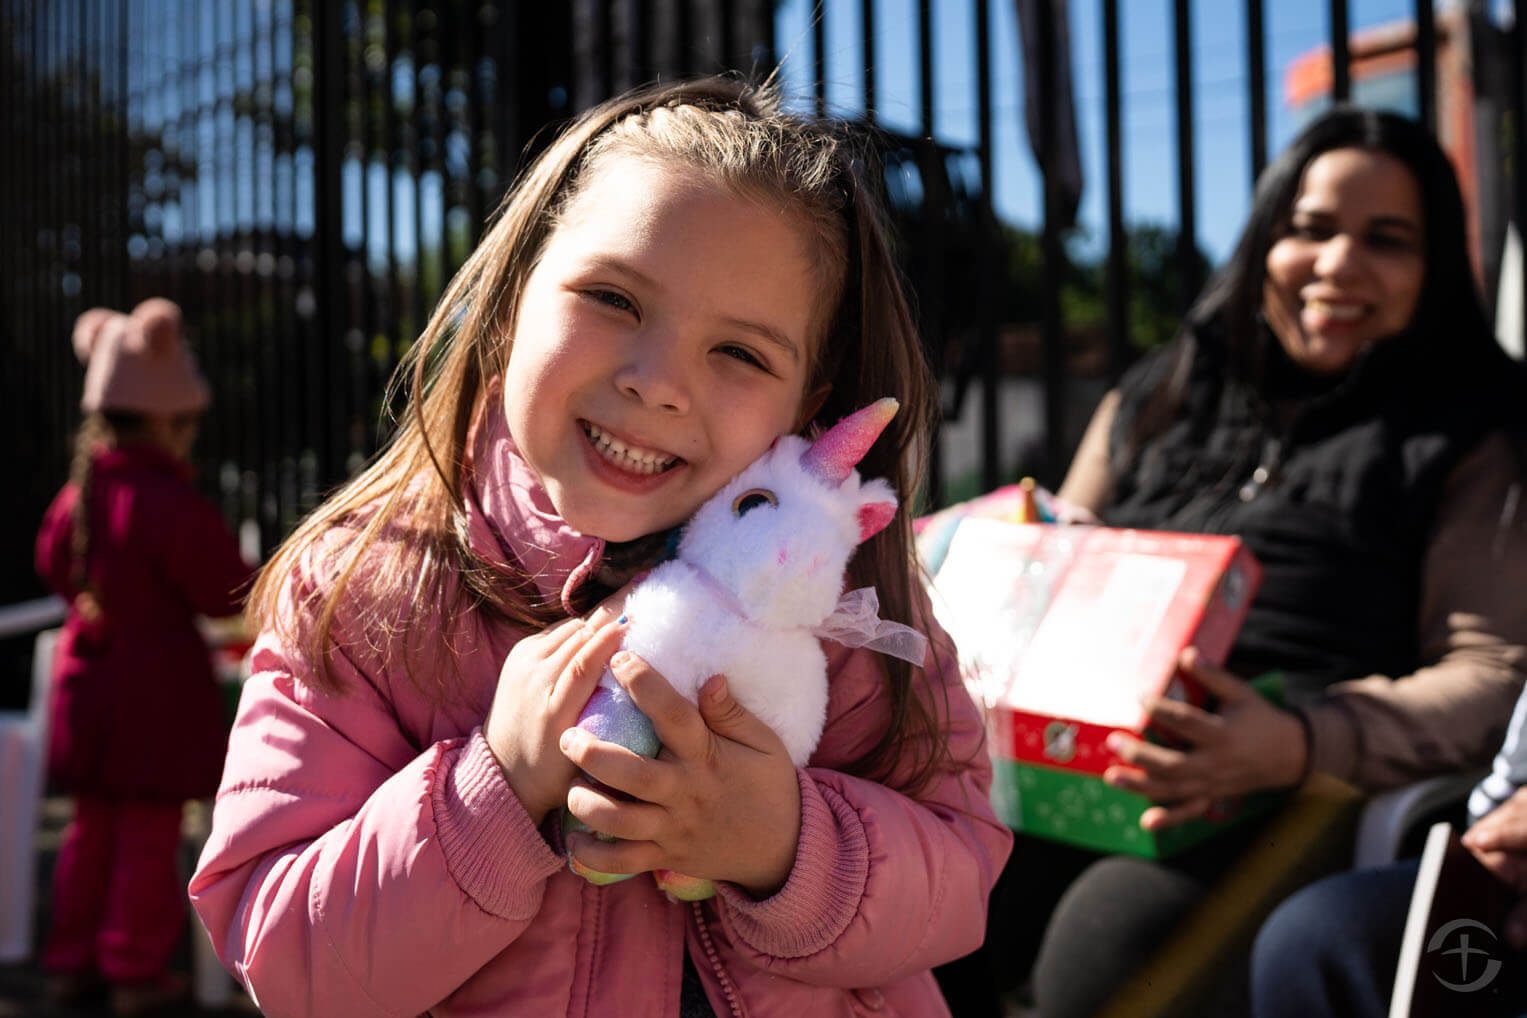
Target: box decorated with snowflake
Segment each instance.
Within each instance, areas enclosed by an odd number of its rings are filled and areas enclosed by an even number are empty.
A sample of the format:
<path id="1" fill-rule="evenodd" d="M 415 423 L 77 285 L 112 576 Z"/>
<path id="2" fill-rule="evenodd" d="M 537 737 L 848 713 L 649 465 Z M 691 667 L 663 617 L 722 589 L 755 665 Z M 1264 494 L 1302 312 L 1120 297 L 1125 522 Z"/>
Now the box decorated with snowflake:
<path id="1" fill-rule="evenodd" d="M 923 552 L 937 544 L 933 591 L 935 613 L 956 642 L 966 683 L 986 708 L 995 773 L 993 799 L 999 814 L 1013 829 L 1095 849 L 1156 857 L 1173 854 L 1266 805 L 1265 797 L 1225 806 L 1212 818 L 1157 832 L 1143 831 L 1137 822 L 1149 803 L 1144 797 L 1105 785 L 1101 775 L 1117 758 L 1104 744 L 1113 730 L 1150 739 L 1144 700 L 1161 695 L 1211 708 L 1203 691 L 1176 668 L 1181 650 L 1192 645 L 1211 663 L 1224 661 L 1260 580 L 1260 566 L 1236 537 L 1015 522 L 971 514 L 919 533 Z"/>

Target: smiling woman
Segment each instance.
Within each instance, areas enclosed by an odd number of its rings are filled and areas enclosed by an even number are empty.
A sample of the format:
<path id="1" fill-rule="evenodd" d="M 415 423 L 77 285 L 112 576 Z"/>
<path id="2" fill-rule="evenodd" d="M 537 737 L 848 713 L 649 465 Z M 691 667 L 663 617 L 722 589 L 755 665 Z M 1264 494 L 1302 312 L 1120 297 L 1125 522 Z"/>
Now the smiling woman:
<path id="1" fill-rule="evenodd" d="M 1527 396 L 1521 370 L 1496 345 L 1474 289 L 1459 190 L 1446 157 L 1423 127 L 1393 115 L 1341 108 L 1315 121 L 1265 172 L 1236 253 L 1189 314 L 1175 342 L 1133 366 L 1100 406 L 1059 494 L 1113 526 L 1237 535 L 1258 556 L 1265 578 L 1223 670 L 1186 655 L 1180 665 L 1216 698 L 1217 714 L 1165 700 L 1147 705 L 1158 743 L 1117 735 L 1105 781 L 1154 800 L 1140 823 L 1157 829 L 1201 816 L 1217 802 L 1258 790 L 1291 788 L 1317 768 L 1374 792 L 1439 773 L 1485 766 L 1498 743 L 1527 660 L 1527 604 L 1517 588 L 1527 569 L 1527 513 L 1520 509 Z M 1125 982 L 1257 835 L 1254 825 L 1165 863 L 1087 853 L 1022 839 L 994 895 L 988 945 L 993 971 L 1031 975 L 1039 1009 L 1048 1018 L 1092 1014 Z M 1271 706 L 1244 679 L 1280 671 L 1289 709 Z"/>
<path id="2" fill-rule="evenodd" d="M 1414 314 L 1424 278 L 1422 211 L 1417 179 L 1400 160 L 1383 152 L 1343 147 L 1321 154 L 1306 167 L 1284 234 L 1269 249 L 1266 260 L 1265 316 L 1286 355 L 1303 369 L 1322 375 L 1346 371 L 1367 346 L 1405 331 Z"/>

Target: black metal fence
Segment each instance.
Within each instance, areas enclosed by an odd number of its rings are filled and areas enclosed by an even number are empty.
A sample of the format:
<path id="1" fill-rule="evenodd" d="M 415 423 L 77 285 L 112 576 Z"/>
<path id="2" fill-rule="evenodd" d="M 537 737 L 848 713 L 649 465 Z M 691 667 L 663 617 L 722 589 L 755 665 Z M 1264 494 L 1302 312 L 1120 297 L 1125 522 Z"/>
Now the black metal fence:
<path id="1" fill-rule="evenodd" d="M 646 79 L 732 68 L 761 76 L 777 62 L 776 5 L 768 0 L 450 0 L 434 4 L 411 0 L 0 0 L 0 140 L 0 311 L 5 337 L 5 440 L 11 471 L 0 574 L 0 603 L 38 593 L 30 567 L 30 534 L 65 472 L 82 374 L 66 342 L 75 315 L 94 304 L 125 307 L 156 293 L 179 300 L 217 398 L 198 449 L 203 479 L 234 519 L 251 521 L 265 549 L 376 448 L 383 383 L 526 156 L 544 142 L 548 128 L 602 97 Z M 1021 469 L 1055 482 L 1074 438 L 1076 332 L 1060 302 L 1078 275 L 1065 246 L 1068 112 L 1061 102 L 1036 103 L 1030 132 L 1044 181 L 1033 278 L 1025 290 L 1016 238 L 993 213 L 993 54 L 1017 41 L 993 38 L 993 5 L 1016 3 L 1027 17 L 1030 94 L 1054 98 L 1070 85 L 1062 39 L 1066 0 L 916 0 L 914 68 L 921 98 L 915 134 L 888 132 L 888 184 L 925 334 L 947 380 L 946 410 L 967 416 L 979 391 L 979 485 L 989 486 Z M 1139 279 L 1123 205 L 1120 0 L 1098 0 L 1106 173 L 1106 255 L 1092 284 L 1106 313 L 1098 329 L 1097 375 L 1113 378 L 1135 351 Z M 1179 211 L 1169 313 L 1180 312 L 1202 285 L 1207 264 L 1197 247 L 1191 3 L 1171 0 Z M 1497 116 L 1477 129 L 1498 140 L 1482 172 L 1503 183 L 1482 218 L 1500 224 L 1527 199 L 1527 174 L 1514 154 L 1523 114 L 1522 32 L 1497 30 L 1481 5 L 1468 10 L 1495 55 Z M 934 18 L 971 18 L 977 136 L 973 145 L 936 143 Z M 1041 381 L 1043 441 L 1020 463 L 1000 447 L 1001 379 L 1023 369 Z M 1254 173 L 1268 161 L 1263 2 L 1244 0 L 1247 141 Z M 1417 110 L 1434 123 L 1437 40 L 1430 0 L 1414 3 Z M 1354 88 L 1345 0 L 1329 0 L 1331 96 L 1344 99 Z M 811 91 L 801 102 L 826 110 L 827 20 L 816 3 L 810 36 Z M 862 45 L 860 117 L 875 123 L 882 82 L 874 45 Z M 1040 340 L 1035 360 L 1004 339 L 1017 293 Z M 893 15 L 878 0 L 827 0 L 826 7 L 855 6 L 861 44 Z"/>

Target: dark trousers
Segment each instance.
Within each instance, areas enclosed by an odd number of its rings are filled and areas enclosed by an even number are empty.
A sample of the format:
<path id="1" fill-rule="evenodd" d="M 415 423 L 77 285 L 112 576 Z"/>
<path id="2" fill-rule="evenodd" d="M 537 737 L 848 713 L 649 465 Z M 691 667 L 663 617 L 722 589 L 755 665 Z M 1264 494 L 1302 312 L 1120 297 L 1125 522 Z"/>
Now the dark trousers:
<path id="1" fill-rule="evenodd" d="M 1254 1014 L 1259 1018 L 1382 1018 L 1386 1016 L 1404 924 L 1418 865 L 1414 860 L 1389 866 L 1337 874 L 1306 887 L 1283 903 L 1262 927 L 1253 950 L 1252 987 Z"/>
<path id="2" fill-rule="evenodd" d="M 1152 860 L 1128 856 L 1108 856 L 1021 835 L 991 897 L 986 941 L 977 952 L 934 971 L 955 1018 L 1001 1018 L 1000 994 L 1029 981 L 1039 1013 L 1044 1018 L 1089 1018 L 1150 958 L 1239 855 L 1257 828 L 1227 833 L 1170 860 Z M 1227 993 L 1234 997 L 1245 979 L 1244 971 L 1226 975 Z"/>
<path id="3" fill-rule="evenodd" d="M 1264 924 L 1253 950 L 1252 995 L 1255 1018 L 1384 1018 L 1388 1011 L 1403 931 L 1419 864 L 1416 859 L 1383 867 L 1337 874 L 1311 885 L 1287 900 Z M 1482 989 L 1471 996 L 1459 995 L 1449 1010 L 1458 1015 L 1517 1014 L 1526 1006 L 1517 982 L 1507 983 L 1504 976 L 1493 994 Z M 1519 966 L 1521 961 L 1507 960 L 1507 966 Z M 1506 971 L 1519 982 L 1520 973 Z"/>
<path id="4" fill-rule="evenodd" d="M 152 979 L 166 972 L 186 919 L 187 897 L 178 866 L 182 810 L 181 804 L 118 802 L 83 796 L 76 801 L 74 817 L 65 832 L 54 871 L 50 929 L 40 959 L 45 970 L 61 973 L 97 970 L 111 982 L 130 983 Z"/>

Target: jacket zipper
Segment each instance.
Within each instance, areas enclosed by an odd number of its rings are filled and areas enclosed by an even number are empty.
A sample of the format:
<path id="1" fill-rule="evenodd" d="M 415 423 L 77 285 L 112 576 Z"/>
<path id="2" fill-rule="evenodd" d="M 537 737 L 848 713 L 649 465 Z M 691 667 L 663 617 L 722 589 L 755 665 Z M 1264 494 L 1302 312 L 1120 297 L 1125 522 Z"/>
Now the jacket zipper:
<path id="1" fill-rule="evenodd" d="M 691 902 L 692 910 L 697 926 L 697 931 L 713 971 L 721 985 L 733 1018 L 745 1018 L 739 995 L 725 971 L 721 963 L 707 924 L 700 902 Z"/>

